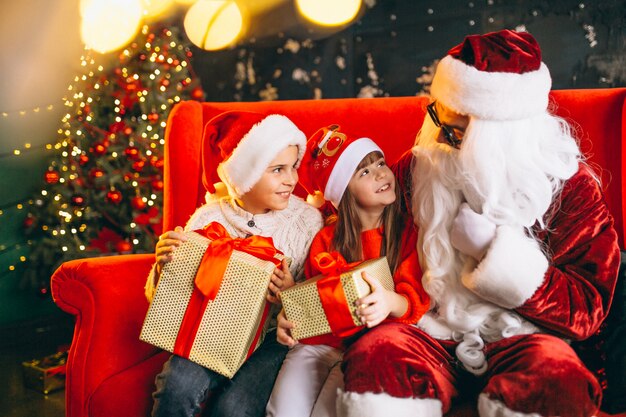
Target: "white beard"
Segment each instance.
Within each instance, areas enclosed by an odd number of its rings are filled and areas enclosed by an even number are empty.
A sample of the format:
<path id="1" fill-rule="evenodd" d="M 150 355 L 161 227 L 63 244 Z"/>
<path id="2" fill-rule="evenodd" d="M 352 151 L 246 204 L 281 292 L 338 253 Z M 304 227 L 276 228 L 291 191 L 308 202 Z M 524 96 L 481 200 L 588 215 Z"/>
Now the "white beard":
<path id="1" fill-rule="evenodd" d="M 542 331 L 516 313 L 481 299 L 462 285 L 461 276 L 472 271 L 477 261 L 458 252 L 450 243 L 450 229 L 461 203 L 466 201 L 475 212 L 482 213 L 497 225 L 510 225 L 526 228 L 528 234 L 532 235 L 530 228 L 536 224 L 544 227 L 544 217 L 555 195 L 559 193 L 563 182 L 577 171 L 580 154 L 577 144 L 559 119 L 546 115 L 529 121 L 495 122 L 472 120 L 467 130 L 460 151 L 434 141 L 439 131 L 427 117 L 413 148 L 415 163 L 413 171 L 413 214 L 419 229 L 418 251 L 423 274 L 423 286 L 430 296 L 433 307 L 418 324 L 435 338 L 458 340 L 457 356 L 468 370 L 476 374 L 484 373 L 488 367 L 482 350 L 485 343 L 516 335 Z M 543 135 L 532 131 L 531 126 L 546 131 Z M 501 132 L 510 132 L 508 137 Z"/>

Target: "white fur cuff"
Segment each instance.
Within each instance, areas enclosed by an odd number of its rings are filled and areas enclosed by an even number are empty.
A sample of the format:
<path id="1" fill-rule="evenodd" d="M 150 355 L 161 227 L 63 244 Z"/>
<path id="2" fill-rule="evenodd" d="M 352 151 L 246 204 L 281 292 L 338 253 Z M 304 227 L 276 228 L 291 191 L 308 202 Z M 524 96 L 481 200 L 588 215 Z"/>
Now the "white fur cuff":
<path id="1" fill-rule="evenodd" d="M 424 416 L 433 417 L 442 417 L 442 405 L 440 400 L 424 398 L 403 398 L 393 397 L 385 393 L 365 393 L 361 394 L 350 392 L 344 392 L 338 389 L 337 406 L 337 417 L 376 417 L 383 416 L 406 417 Z"/>
<path id="2" fill-rule="evenodd" d="M 548 268 L 548 261 L 535 240 L 526 236 L 522 228 L 514 228 L 507 226 L 498 226 L 496 236 L 489 249 L 486 256 L 471 273 L 463 275 L 462 282 L 470 290 L 484 299 L 506 308 L 515 308 L 520 306 L 531 297 L 543 282 L 545 274 Z"/>
<path id="3" fill-rule="evenodd" d="M 511 410 L 504 405 L 501 401 L 495 400 L 490 399 L 487 394 L 482 393 L 484 394 L 480 394 L 478 402 L 478 409 L 480 417 L 542 417 L 541 415 L 534 413 L 529 414 L 518 412 Z"/>

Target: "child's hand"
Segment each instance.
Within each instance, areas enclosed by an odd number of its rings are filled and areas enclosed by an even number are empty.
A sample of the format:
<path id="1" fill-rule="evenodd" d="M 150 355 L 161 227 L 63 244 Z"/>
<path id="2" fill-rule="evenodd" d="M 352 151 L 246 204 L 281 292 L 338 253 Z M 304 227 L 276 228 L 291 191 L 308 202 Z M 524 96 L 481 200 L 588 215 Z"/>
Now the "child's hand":
<path id="1" fill-rule="evenodd" d="M 366 327 L 370 328 L 379 324 L 391 314 L 394 316 L 399 317 L 405 313 L 408 307 L 408 303 L 404 297 L 392 291 L 386 290 L 382 285 L 379 280 L 369 275 L 366 271 L 362 271 L 362 278 L 369 284 L 372 289 L 371 293 L 355 302 L 357 306 L 356 313 Z"/>
<path id="2" fill-rule="evenodd" d="M 155 253 L 157 268 L 157 273 L 160 274 L 162 267 L 173 259 L 173 251 L 183 242 L 188 238 L 184 235 L 182 227 L 178 226 L 172 231 L 168 231 L 161 235 L 155 247 Z"/>
<path id="3" fill-rule="evenodd" d="M 267 297 L 268 301 L 275 304 L 279 304 L 280 302 L 279 296 L 281 291 L 285 290 L 296 284 L 291 273 L 288 266 L 287 260 L 283 259 L 280 266 L 275 269 L 270 282 L 268 286 L 269 291 Z"/>
<path id="4" fill-rule="evenodd" d="M 287 346 L 290 348 L 294 346 L 298 343 L 291 335 L 291 330 L 294 326 L 294 324 L 286 319 L 285 314 L 283 309 L 277 316 L 277 341 L 282 344 Z"/>

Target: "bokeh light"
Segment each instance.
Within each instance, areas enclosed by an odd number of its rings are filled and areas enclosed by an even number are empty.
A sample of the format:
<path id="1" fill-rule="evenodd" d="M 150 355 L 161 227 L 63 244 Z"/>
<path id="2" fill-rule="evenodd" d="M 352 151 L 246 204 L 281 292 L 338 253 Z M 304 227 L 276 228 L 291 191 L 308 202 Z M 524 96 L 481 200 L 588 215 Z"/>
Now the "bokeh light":
<path id="1" fill-rule="evenodd" d="M 237 39 L 241 31 L 243 24 L 243 20 L 242 15 L 235 1 L 229 0 L 199 0 L 189 8 L 184 20 L 184 27 L 187 35 L 192 42 L 199 47 L 208 50 L 218 50 L 226 47 L 234 43 Z"/>
<path id="2" fill-rule="evenodd" d="M 87 0 L 81 2 L 81 12 L 83 19 L 81 25 L 81 36 L 83 41 L 89 48 L 102 53 L 113 51 L 125 46 L 136 34 L 140 27 L 143 11 L 141 0 Z"/>
<path id="3" fill-rule="evenodd" d="M 317 24 L 325 26 L 339 26 L 350 22 L 355 18 L 361 7 L 362 0 L 296 0 L 296 5 L 298 10 L 303 17 Z"/>
<path id="4" fill-rule="evenodd" d="M 149 19 L 153 19 L 158 17 L 164 14 L 172 5 L 174 0 L 141 0 L 143 8 L 143 14 L 145 18 Z"/>

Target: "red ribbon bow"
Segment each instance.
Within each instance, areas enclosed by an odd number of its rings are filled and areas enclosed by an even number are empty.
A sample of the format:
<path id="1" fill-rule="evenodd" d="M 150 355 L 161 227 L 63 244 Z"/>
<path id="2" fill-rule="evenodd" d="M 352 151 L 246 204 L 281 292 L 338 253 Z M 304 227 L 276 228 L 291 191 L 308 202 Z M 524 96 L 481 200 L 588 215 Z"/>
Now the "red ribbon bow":
<path id="1" fill-rule="evenodd" d="M 210 300 L 214 300 L 218 292 L 224 277 L 227 266 L 233 251 L 236 250 L 244 252 L 263 260 L 272 262 L 278 267 L 282 261 L 274 256 L 283 253 L 274 248 L 272 237 L 252 236 L 245 238 L 231 238 L 226 230 L 220 223 L 212 222 L 202 229 L 194 231 L 211 240 L 204 254 L 199 267 L 197 271 L 194 283 L 200 292 Z"/>
<path id="2" fill-rule="evenodd" d="M 348 263 L 339 252 L 322 252 L 315 256 L 314 261 L 315 266 L 325 277 L 317 281 L 317 287 L 321 303 L 330 326 L 332 334 L 339 337 L 346 337 L 352 335 L 360 328 L 355 325 L 341 281 L 341 274 L 352 269 L 362 262 L 358 262 Z"/>
<path id="3" fill-rule="evenodd" d="M 217 222 L 213 222 L 201 229 L 194 231 L 211 240 L 204 254 L 194 280 L 195 288 L 188 303 L 174 346 L 173 353 L 188 359 L 205 310 L 209 302 L 215 299 L 224 277 L 231 255 L 234 250 L 245 252 L 263 260 L 270 261 L 276 266 L 280 265 L 281 260 L 276 258 L 275 254 L 283 254 L 273 246 L 273 241 L 270 237 L 253 236 L 246 238 L 231 238 L 225 228 Z M 252 354 L 261 335 L 267 317 L 269 313 L 269 305 L 266 301 L 261 320 L 247 354 L 246 359 Z"/>

